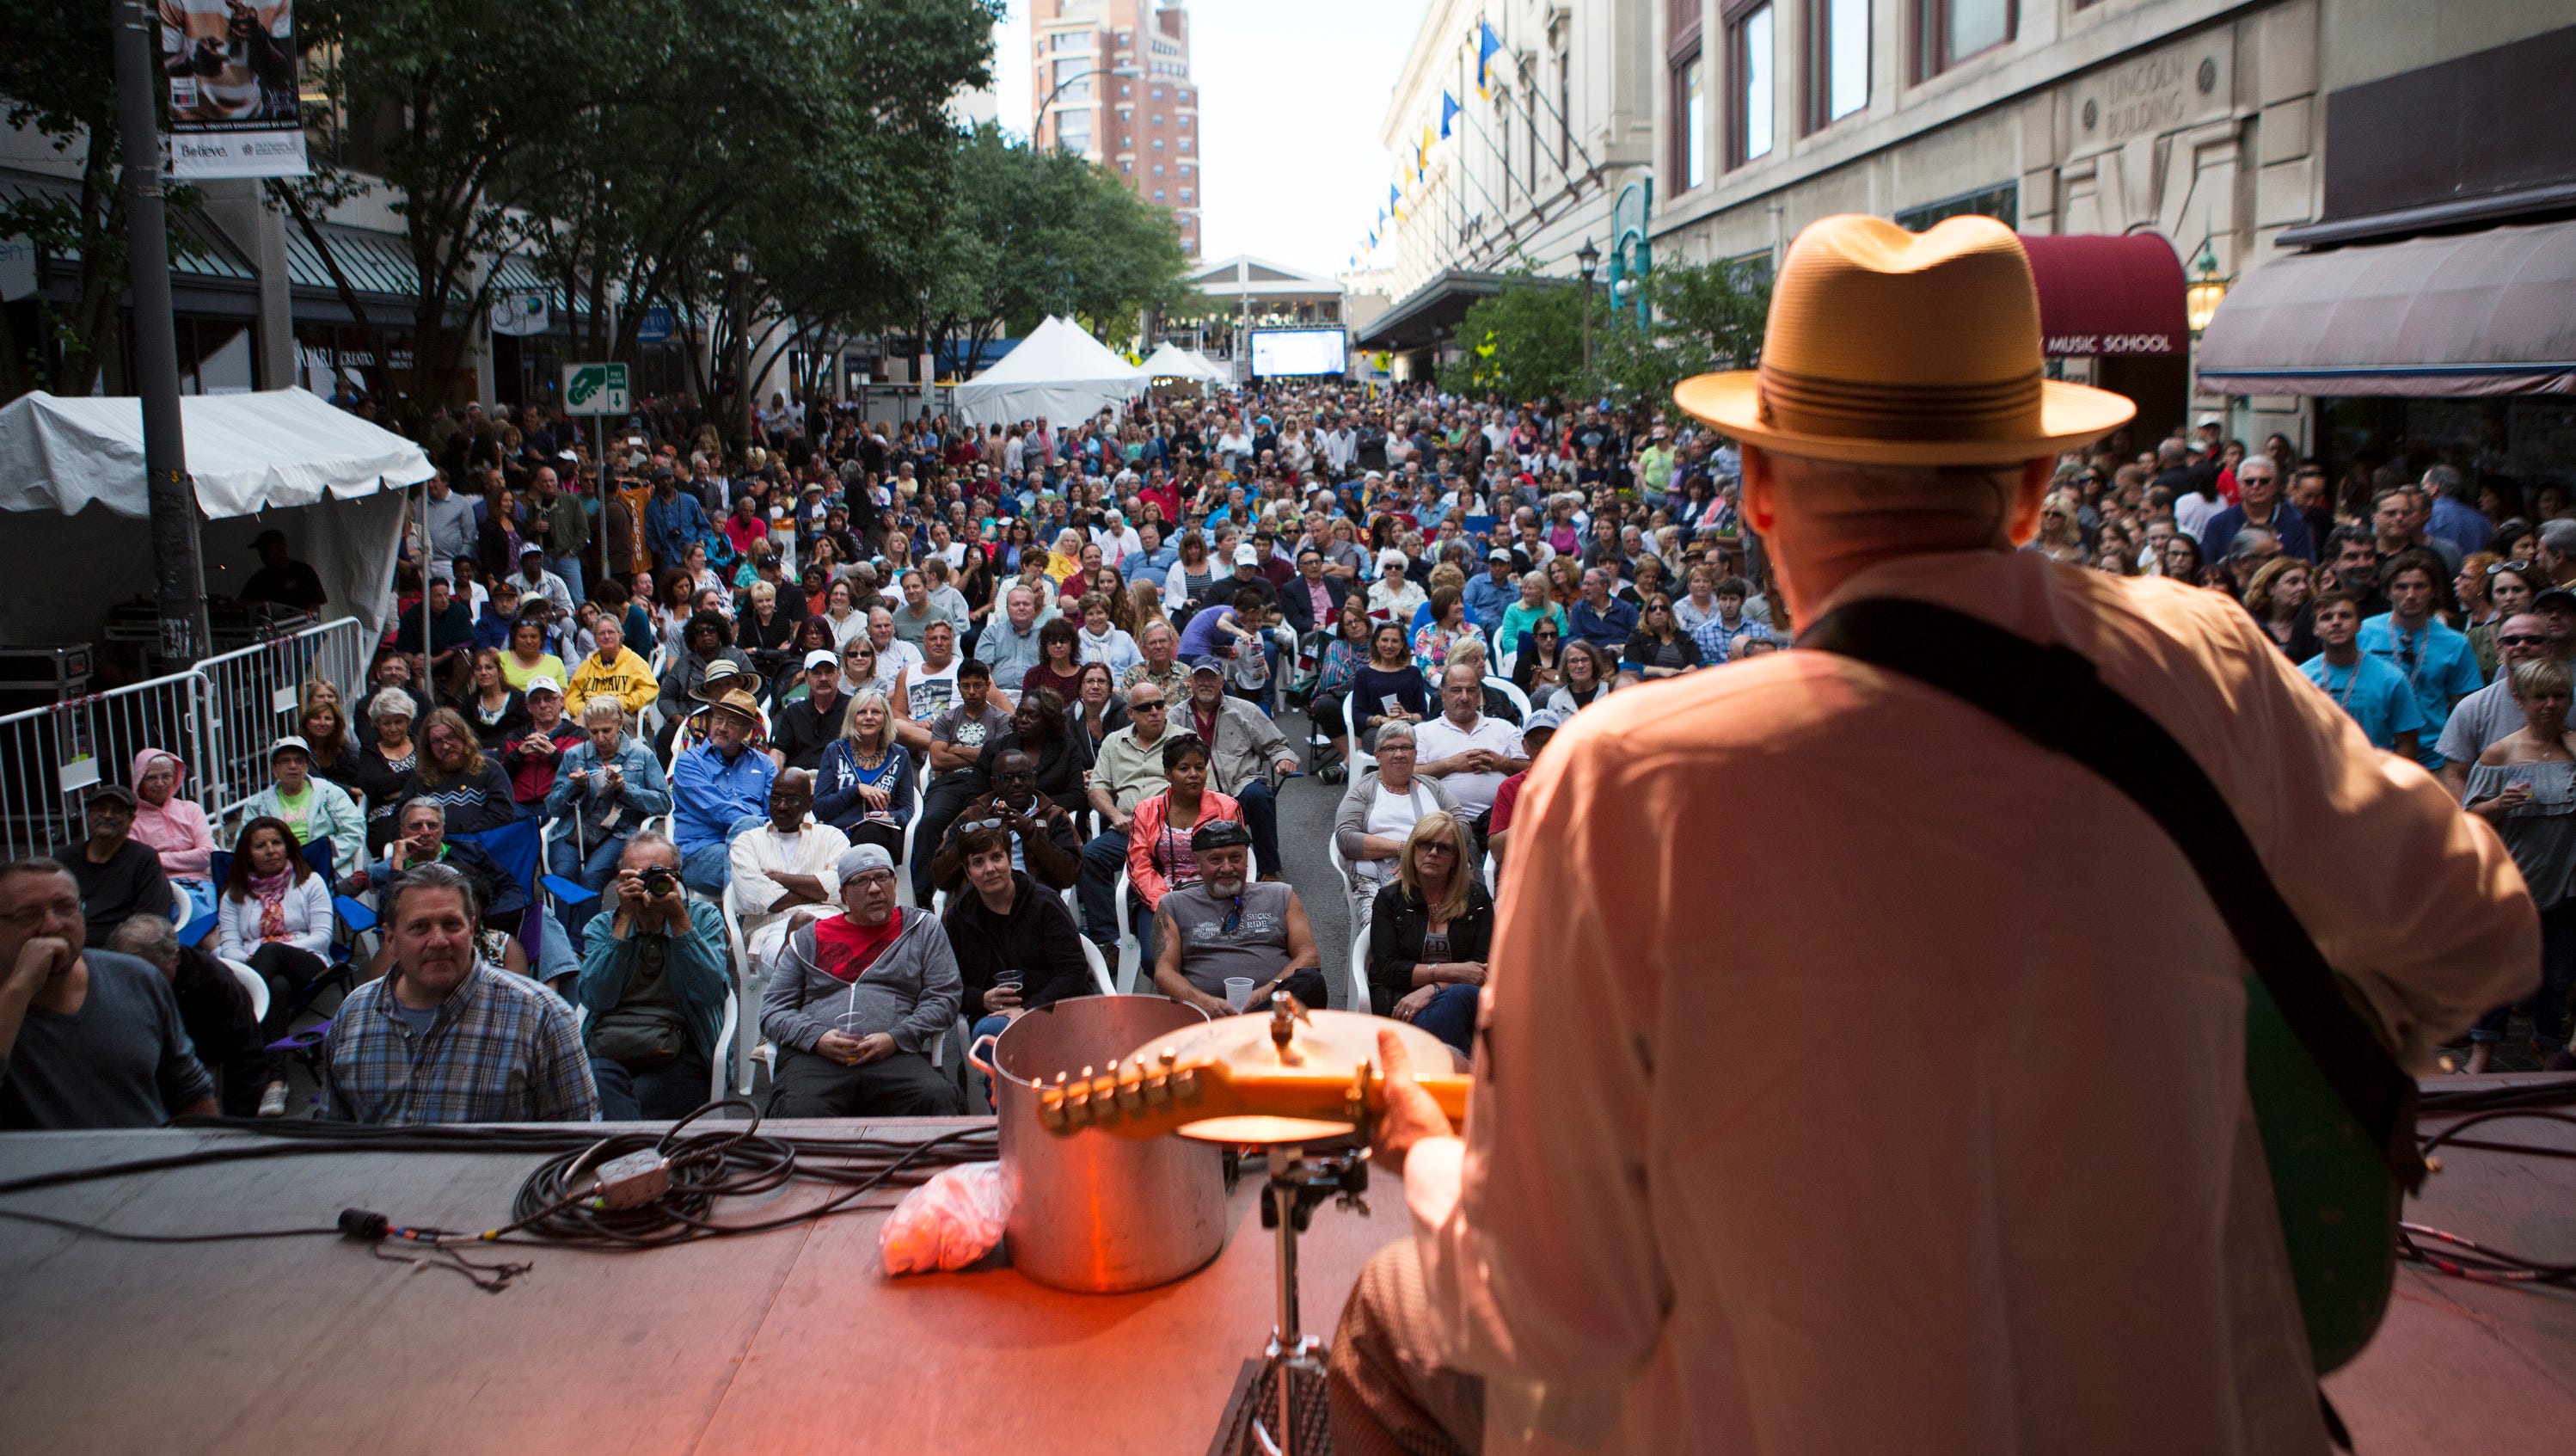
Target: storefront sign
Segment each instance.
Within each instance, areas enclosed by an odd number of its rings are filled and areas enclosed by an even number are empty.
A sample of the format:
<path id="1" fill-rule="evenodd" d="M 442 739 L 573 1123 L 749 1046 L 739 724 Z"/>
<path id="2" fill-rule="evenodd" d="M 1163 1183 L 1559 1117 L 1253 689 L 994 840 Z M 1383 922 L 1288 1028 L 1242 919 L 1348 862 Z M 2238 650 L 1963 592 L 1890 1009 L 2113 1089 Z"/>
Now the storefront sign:
<path id="1" fill-rule="evenodd" d="M 158 9 L 163 69 L 170 85 L 170 157 L 173 174 L 184 179 L 301 176 L 309 171 L 298 97 L 298 55 L 291 0 L 163 0 Z"/>
<path id="2" fill-rule="evenodd" d="M 32 295 L 38 287 L 36 250 L 31 240 L 24 236 L 0 239 L 0 300 L 12 301 Z"/>
<path id="3" fill-rule="evenodd" d="M 490 315 L 490 330 L 495 335 L 525 337 L 545 333 L 550 326 L 549 294 L 542 290 L 509 290 L 498 293 L 493 302 Z"/>
<path id="4" fill-rule="evenodd" d="M 671 310 L 665 305 L 655 305 L 645 311 L 637 324 L 636 342 L 640 344 L 658 344 L 669 341 L 675 332 L 675 321 Z"/>
<path id="5" fill-rule="evenodd" d="M 2134 334 L 2072 335 L 2053 335 L 2046 338 L 2044 352 L 2051 357 L 2084 357 L 2126 355 L 2168 355 L 2181 353 L 2181 343 L 2174 335 L 2159 333 L 2138 333 Z"/>

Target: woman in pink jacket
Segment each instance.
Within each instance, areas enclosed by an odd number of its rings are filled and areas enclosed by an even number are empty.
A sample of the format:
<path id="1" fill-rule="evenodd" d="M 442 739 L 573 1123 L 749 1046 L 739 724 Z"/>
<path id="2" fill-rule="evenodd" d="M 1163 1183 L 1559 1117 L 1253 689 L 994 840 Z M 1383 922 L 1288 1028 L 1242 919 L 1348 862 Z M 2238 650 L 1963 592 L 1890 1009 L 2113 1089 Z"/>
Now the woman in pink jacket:
<path id="1" fill-rule="evenodd" d="M 185 778 L 186 765 L 176 754 L 148 746 L 136 754 L 131 764 L 132 782 L 139 803 L 130 837 L 157 852 L 164 874 L 187 903 L 186 920 L 192 921 L 212 912 L 215 903 L 208 859 L 215 845 L 208 819 L 199 804 L 178 794 Z"/>

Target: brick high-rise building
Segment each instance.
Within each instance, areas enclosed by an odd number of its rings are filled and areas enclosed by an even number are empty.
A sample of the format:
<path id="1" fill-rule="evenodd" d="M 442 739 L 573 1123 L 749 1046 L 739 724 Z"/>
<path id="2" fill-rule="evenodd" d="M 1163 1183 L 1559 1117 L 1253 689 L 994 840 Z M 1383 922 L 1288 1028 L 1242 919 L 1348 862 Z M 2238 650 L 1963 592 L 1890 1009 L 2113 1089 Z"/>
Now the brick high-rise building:
<path id="1" fill-rule="evenodd" d="M 1186 252 L 1195 259 L 1200 254 L 1200 170 L 1197 89 L 1190 76 L 1188 15 L 1178 0 L 1035 0 L 1032 19 L 1031 91 L 1037 144 L 1075 151 L 1118 172 L 1141 198 L 1171 211 Z"/>

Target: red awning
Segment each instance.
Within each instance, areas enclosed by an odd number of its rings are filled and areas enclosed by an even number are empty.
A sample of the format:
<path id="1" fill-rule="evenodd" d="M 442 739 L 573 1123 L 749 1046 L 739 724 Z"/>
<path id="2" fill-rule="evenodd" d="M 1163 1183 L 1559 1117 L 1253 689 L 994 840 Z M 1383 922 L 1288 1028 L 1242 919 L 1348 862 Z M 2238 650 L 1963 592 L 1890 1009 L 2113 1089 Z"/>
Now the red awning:
<path id="1" fill-rule="evenodd" d="M 2183 357 L 2190 348 L 2182 264 L 2172 245 L 2159 235 L 2143 233 L 2123 235 L 2020 236 L 2030 260 L 2039 297 L 2044 353 L 2052 358 L 2136 355 Z"/>

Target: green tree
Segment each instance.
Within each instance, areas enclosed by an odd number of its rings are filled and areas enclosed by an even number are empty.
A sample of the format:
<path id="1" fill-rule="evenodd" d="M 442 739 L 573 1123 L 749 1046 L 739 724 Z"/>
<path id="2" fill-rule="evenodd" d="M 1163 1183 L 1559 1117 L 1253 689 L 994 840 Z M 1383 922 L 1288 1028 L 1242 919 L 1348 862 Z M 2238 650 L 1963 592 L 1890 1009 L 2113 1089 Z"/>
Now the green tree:
<path id="1" fill-rule="evenodd" d="M 0 401 L 40 388 L 64 395 L 88 395 L 106 371 L 112 388 L 128 387 L 114 375 L 122 300 L 128 283 L 129 259 L 120 174 L 122 160 L 111 52 L 110 7 L 96 2 L 65 6 L 35 0 L 0 0 L 0 112 L 8 124 L 81 161 L 80 175 L 69 196 L 34 194 L 0 197 L 0 238 L 27 237 L 50 268 L 72 269 L 71 300 L 58 305 L 41 290 L 34 303 L 35 333 L 22 337 L 0 309 Z M 175 259 L 196 246 L 176 222 L 195 201 L 195 189 L 174 185 L 169 188 L 170 248 Z"/>
<path id="2" fill-rule="evenodd" d="M 1473 397 L 1492 395 L 1517 403 L 1577 390 L 1583 373 L 1583 290 L 1567 281 L 1523 272 L 1506 278 L 1497 294 L 1472 304 L 1455 334 L 1460 356 L 1440 369 L 1442 389 Z"/>
<path id="3" fill-rule="evenodd" d="M 1771 296 L 1768 269 L 1759 263 L 1720 259 L 1703 264 L 1663 264 L 1650 273 L 1647 286 L 1652 306 L 1652 327 L 1640 327 L 1625 313 L 1595 330 L 1595 366 L 1603 390 L 1658 411 L 1670 409 L 1673 388 L 1682 380 L 1705 372 L 1748 367 L 1757 361 Z"/>

